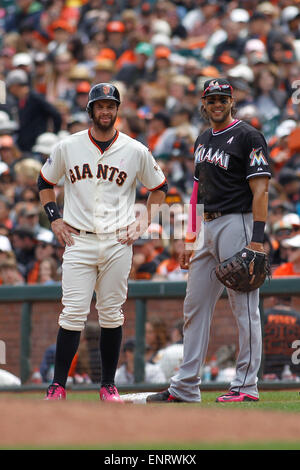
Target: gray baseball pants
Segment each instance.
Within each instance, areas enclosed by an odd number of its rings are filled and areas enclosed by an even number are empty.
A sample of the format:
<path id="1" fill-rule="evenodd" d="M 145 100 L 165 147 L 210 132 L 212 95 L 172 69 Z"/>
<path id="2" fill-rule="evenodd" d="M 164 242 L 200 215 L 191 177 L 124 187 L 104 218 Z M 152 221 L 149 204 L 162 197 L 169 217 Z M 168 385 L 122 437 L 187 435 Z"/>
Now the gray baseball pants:
<path id="1" fill-rule="evenodd" d="M 171 378 L 169 391 L 172 395 L 185 401 L 197 402 L 201 401 L 199 369 L 205 362 L 209 341 L 210 329 L 212 317 L 216 304 L 223 291 L 224 287 L 215 276 L 214 269 L 218 263 L 230 257 L 249 243 L 252 235 L 253 218 L 251 213 L 245 214 L 229 214 L 204 223 L 204 246 L 194 253 L 190 263 L 184 307 L 184 354 L 182 364 L 177 374 Z M 259 289 L 245 294 L 227 289 L 229 302 L 237 323 L 239 342 L 239 351 L 236 366 L 236 375 L 230 385 L 230 390 L 246 393 L 258 398 L 257 377 L 261 359 L 262 344 L 260 315 L 259 308 Z"/>

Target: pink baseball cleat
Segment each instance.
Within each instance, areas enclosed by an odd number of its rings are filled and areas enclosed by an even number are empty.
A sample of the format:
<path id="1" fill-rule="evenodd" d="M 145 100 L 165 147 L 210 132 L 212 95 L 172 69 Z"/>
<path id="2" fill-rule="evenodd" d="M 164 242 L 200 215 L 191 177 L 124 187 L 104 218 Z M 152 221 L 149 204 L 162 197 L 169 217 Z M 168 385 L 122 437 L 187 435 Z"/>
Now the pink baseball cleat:
<path id="1" fill-rule="evenodd" d="M 45 400 L 62 400 L 66 399 L 66 392 L 64 388 L 57 383 L 53 383 L 48 387 L 46 395 Z"/>
<path id="2" fill-rule="evenodd" d="M 115 385 L 111 384 L 104 384 L 100 389 L 100 400 L 109 402 L 124 403 L 119 394 L 117 389 Z"/>
<path id="3" fill-rule="evenodd" d="M 252 396 L 245 393 L 233 391 L 230 391 L 226 394 L 222 395 L 216 399 L 216 402 L 244 402 L 249 401 L 247 402 L 255 401 L 259 401 L 259 398 L 257 397 Z"/>

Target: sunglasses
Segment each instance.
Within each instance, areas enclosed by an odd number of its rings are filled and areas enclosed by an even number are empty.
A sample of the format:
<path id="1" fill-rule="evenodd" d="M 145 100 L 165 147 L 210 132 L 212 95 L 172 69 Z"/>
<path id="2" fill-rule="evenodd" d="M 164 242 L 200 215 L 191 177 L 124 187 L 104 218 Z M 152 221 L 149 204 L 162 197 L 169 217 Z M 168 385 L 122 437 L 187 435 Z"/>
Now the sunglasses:
<path id="1" fill-rule="evenodd" d="M 295 252 L 299 250 L 300 248 L 296 247 L 287 247 L 285 248 L 289 251 Z"/>
<path id="2" fill-rule="evenodd" d="M 227 84 L 212 84 L 205 89 L 203 93 L 203 95 L 204 97 L 209 90 L 209 92 L 214 91 L 220 91 L 220 92 L 225 89 L 228 90 L 232 91 L 233 90 L 231 86 Z"/>
<path id="3" fill-rule="evenodd" d="M 37 246 L 38 247 L 45 249 L 46 248 L 49 246 L 47 243 L 38 243 Z"/>

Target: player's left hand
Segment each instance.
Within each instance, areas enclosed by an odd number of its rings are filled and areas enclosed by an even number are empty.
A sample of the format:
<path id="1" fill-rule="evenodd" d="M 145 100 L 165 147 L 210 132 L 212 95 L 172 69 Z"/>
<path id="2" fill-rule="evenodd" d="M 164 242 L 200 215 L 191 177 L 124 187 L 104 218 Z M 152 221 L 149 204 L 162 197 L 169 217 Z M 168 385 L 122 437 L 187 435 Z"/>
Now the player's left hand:
<path id="1" fill-rule="evenodd" d="M 137 240 L 144 234 L 148 227 L 148 223 L 142 219 L 138 219 L 124 229 L 120 230 L 118 240 L 121 244 L 124 244 L 131 245 Z"/>
<path id="2" fill-rule="evenodd" d="M 245 247 L 254 251 L 261 252 L 265 253 L 265 251 L 263 243 L 251 242 Z"/>

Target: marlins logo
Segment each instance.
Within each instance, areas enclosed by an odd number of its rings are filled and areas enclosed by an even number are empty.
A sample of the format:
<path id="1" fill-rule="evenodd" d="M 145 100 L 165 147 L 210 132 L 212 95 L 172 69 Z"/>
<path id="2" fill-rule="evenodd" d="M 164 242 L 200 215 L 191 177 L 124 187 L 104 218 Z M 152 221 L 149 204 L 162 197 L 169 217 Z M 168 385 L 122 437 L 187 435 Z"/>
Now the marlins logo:
<path id="1" fill-rule="evenodd" d="M 250 165 L 251 167 L 256 165 L 260 166 L 261 165 L 268 165 L 268 163 L 266 158 L 264 155 L 261 147 L 257 148 L 259 149 L 253 149 L 249 156 L 250 160 Z"/>

